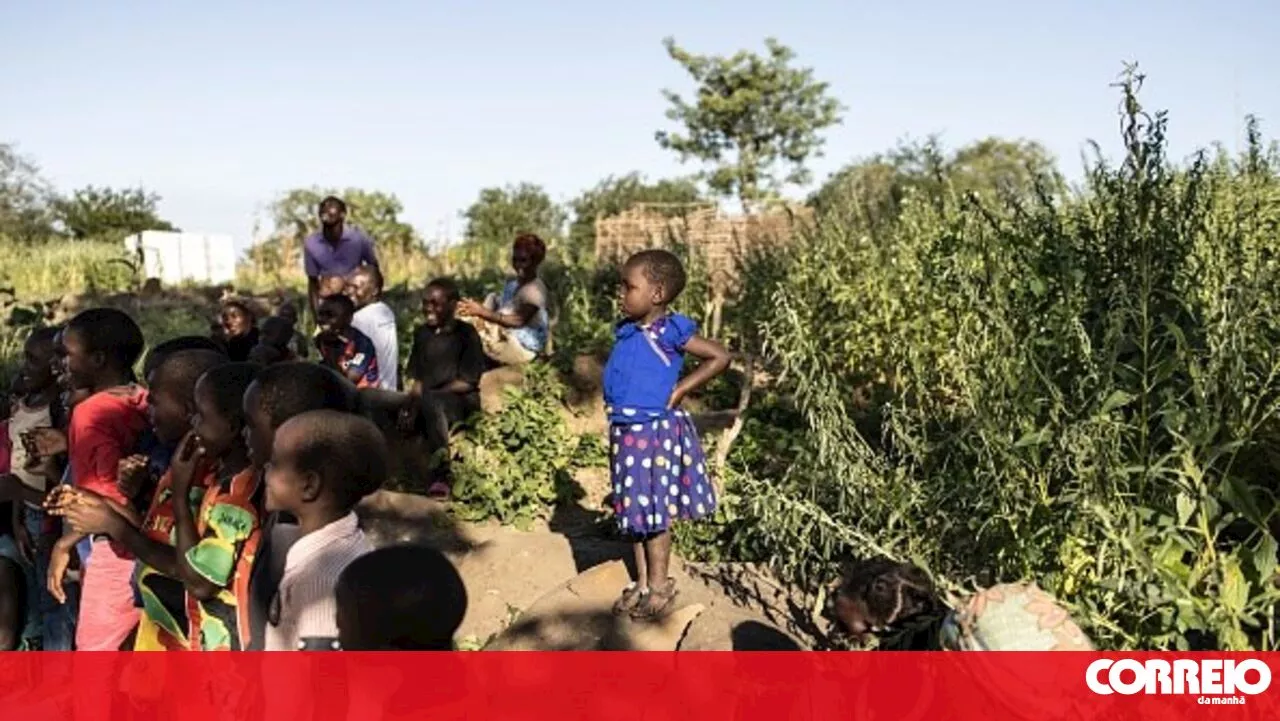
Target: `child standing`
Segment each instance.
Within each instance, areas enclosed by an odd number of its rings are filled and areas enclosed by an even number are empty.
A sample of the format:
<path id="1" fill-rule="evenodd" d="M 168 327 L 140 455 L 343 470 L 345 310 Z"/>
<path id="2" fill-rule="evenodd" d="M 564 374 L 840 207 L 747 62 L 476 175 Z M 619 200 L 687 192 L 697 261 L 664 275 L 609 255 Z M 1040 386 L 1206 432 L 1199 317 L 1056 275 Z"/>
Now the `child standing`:
<path id="1" fill-rule="evenodd" d="M 669 306 L 685 287 L 686 275 L 679 259 L 665 250 L 646 250 L 632 256 L 622 268 L 621 301 L 624 318 L 616 328 L 614 346 L 604 372 L 604 397 L 609 423 L 614 508 L 620 531 L 633 538 L 638 579 L 625 589 L 613 608 L 616 615 L 629 614 L 638 621 L 658 618 L 668 611 L 677 593 L 674 579 L 667 575 L 671 547 L 670 526 L 676 520 L 695 520 L 713 513 L 716 501 L 702 450 L 691 419 L 679 406 L 686 396 L 725 370 L 730 361 L 727 349 L 696 334 L 696 322 L 683 315 L 670 312 Z M 686 352 L 703 360 L 696 370 L 682 380 L 680 376 Z"/>
<path id="2" fill-rule="evenodd" d="M 185 650 L 190 647 L 188 597 L 188 586 L 200 583 L 191 570 L 183 565 L 175 548 L 183 534 L 182 521 L 190 523 L 193 508 L 199 507 L 212 477 L 211 465 L 193 454 L 189 442 L 175 453 L 169 466 L 156 485 L 153 498 L 140 525 L 136 526 L 99 496 L 64 487 L 50 497 L 51 512 L 62 516 L 75 532 L 107 536 L 139 559 L 136 577 L 140 614 L 133 649 L 139 651 Z M 228 363 L 221 352 L 200 350 L 172 353 L 150 373 L 150 412 L 153 430 L 158 442 L 180 446 L 191 427 L 194 391 L 197 381 L 209 370 Z"/>
<path id="3" fill-rule="evenodd" d="M 243 650 L 249 647 L 251 632 L 249 583 L 261 537 L 263 512 L 260 474 L 251 466 L 246 439 L 246 420 L 241 399 L 260 369 L 250 363 L 234 363 L 212 369 L 201 378 L 196 387 L 192 431 L 201 456 L 213 462 L 214 481 L 207 489 L 195 520 L 179 515 L 177 547 L 180 556 L 205 583 L 189 584 L 192 649 L 197 650 Z"/>
<path id="4" fill-rule="evenodd" d="M 146 345 L 141 330 L 129 315 L 110 307 L 86 310 L 73 318 L 63 332 L 57 352 L 70 379 L 70 388 L 88 388 L 93 394 L 74 408 L 68 432 L 70 474 L 77 488 L 87 489 L 126 509 L 129 501 L 117 488 L 119 461 L 131 454 L 148 423 L 147 394 L 137 383 L 132 369 Z M 76 641 L 77 650 L 118 650 L 136 626 L 138 616 L 131 587 L 134 562 L 131 554 L 121 545 L 101 536 L 92 539 L 88 562 L 84 563 Z M 50 590 L 61 594 L 61 582 L 73 547 L 83 536 L 70 531 L 57 540 L 50 562 Z"/>
<path id="5" fill-rule="evenodd" d="M 276 433 L 285 422 L 308 411 L 327 410 L 344 413 L 354 413 L 356 403 L 354 388 L 334 371 L 326 367 L 306 362 L 287 362 L 264 368 L 243 395 L 243 409 L 246 426 L 246 439 L 250 461 L 259 476 L 264 473 L 271 456 Z M 268 610 L 279 586 L 287 550 L 296 537 L 297 527 L 293 521 L 282 519 L 278 513 L 267 513 L 263 521 L 260 541 L 250 583 L 250 609 L 251 651 L 264 649 Z"/>
<path id="6" fill-rule="evenodd" d="M 32 435 L 35 430 L 52 426 L 51 410 L 59 391 L 52 365 L 57 329 L 41 328 L 33 331 L 24 344 L 22 369 L 19 381 L 21 391 L 15 398 L 7 436 L 11 447 L 11 471 L 0 477 L 0 497 L 7 497 L 13 500 L 12 520 L 14 536 L 25 560 L 29 631 L 41 638 L 41 647 L 53 650 L 70 650 L 70 640 L 65 634 L 66 623 L 60 606 L 43 586 L 48 559 L 57 534 L 53 519 L 48 518 L 42 509 L 42 501 L 51 481 L 35 450 Z"/>
<path id="7" fill-rule="evenodd" d="M 353 512 L 359 501 L 382 486 L 387 474 L 387 445 L 379 429 L 369 420 L 357 415 L 333 411 L 308 411 L 285 422 L 276 433 L 266 474 L 266 510 L 289 513 L 298 519 L 299 536 L 287 553 L 284 572 L 269 611 L 265 650 L 335 650 L 339 647 L 334 590 L 340 573 L 353 561 L 372 550 Z"/>

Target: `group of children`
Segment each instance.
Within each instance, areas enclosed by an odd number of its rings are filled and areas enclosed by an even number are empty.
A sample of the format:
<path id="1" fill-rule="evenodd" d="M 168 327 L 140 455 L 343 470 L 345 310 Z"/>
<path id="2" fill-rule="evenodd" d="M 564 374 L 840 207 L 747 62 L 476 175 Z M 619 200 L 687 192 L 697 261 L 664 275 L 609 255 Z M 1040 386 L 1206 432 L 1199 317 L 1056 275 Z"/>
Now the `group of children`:
<path id="1" fill-rule="evenodd" d="M 353 384 L 325 366 L 293 360 L 266 366 L 231 357 L 233 344 L 196 336 L 174 339 L 153 347 L 138 378 L 134 369 L 146 345 L 138 325 L 119 309 L 97 308 L 80 313 L 61 329 L 38 329 L 26 340 L 22 371 L 15 385 L 8 424 L 9 470 L 0 479 L 0 500 L 11 502 L 0 567 L 0 649 L 172 650 L 448 648 L 465 606 L 465 590 L 446 558 L 424 546 L 373 550 L 359 527 L 354 506 L 383 483 L 387 472 L 385 440 L 374 424 L 357 413 Z"/>
<path id="2" fill-rule="evenodd" d="M 137 324 L 120 310 L 86 310 L 60 329 L 39 329 L 28 338 L 9 423 L 10 469 L 0 482 L 0 500 L 13 500 L 11 551 L 0 554 L 0 647 L 70 648 L 71 627 L 76 649 L 252 650 L 323 649 L 448 649 L 466 608 L 466 592 L 447 558 L 422 546 L 372 549 L 354 510 L 387 479 L 388 453 L 384 431 L 360 413 L 359 391 L 378 382 L 377 352 L 350 327 L 354 305 L 345 293 L 326 293 L 317 308 L 319 364 L 302 362 L 295 313 L 288 306 L 259 325 L 248 305 L 225 304 L 217 338 L 183 337 L 155 345 L 145 360 L 141 379 L 133 371 L 146 345 Z M 678 593 L 669 569 L 672 524 L 711 515 L 717 502 L 705 456 L 682 399 L 728 368 L 727 349 L 698 335 L 695 322 L 669 308 L 685 287 L 685 269 L 672 253 L 651 249 L 632 256 L 622 268 L 621 318 L 604 375 L 614 517 L 634 545 L 636 577 L 618 596 L 613 612 L 643 621 L 668 614 Z M 472 409 L 482 363 L 475 331 L 454 320 L 458 288 L 445 279 L 428 284 L 408 375 L 413 380 L 401 421 L 411 426 L 426 404 L 442 415 L 440 392 L 457 396 L 459 414 Z M 702 360 L 691 373 L 682 373 L 686 354 Z"/>

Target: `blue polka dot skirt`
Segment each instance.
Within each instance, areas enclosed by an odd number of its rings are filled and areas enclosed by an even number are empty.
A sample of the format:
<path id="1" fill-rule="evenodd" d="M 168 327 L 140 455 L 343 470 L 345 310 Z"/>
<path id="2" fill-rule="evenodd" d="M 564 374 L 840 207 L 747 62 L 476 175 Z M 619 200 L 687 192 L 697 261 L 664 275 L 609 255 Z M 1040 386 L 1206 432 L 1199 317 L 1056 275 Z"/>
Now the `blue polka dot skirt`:
<path id="1" fill-rule="evenodd" d="M 646 536 L 667 531 L 675 520 L 696 520 L 712 514 L 716 506 L 716 500 L 702 448 L 692 421 L 684 411 L 677 410 L 646 418 L 637 418 L 635 422 L 612 424 L 610 432 L 610 459 L 615 518 L 620 530 L 627 535 Z"/>

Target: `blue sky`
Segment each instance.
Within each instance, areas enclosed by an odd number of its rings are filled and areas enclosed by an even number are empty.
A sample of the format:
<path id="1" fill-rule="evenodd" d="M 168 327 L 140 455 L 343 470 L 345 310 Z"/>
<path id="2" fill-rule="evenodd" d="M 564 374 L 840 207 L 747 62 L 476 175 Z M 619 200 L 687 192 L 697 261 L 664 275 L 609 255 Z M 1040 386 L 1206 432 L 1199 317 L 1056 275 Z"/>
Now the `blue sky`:
<path id="1" fill-rule="evenodd" d="M 1279 136 L 1280 3 L 1273 0 L 1016 2 L 993 0 L 903 2 L 715 0 L 647 3 L 483 1 L 249 2 L 6 0 L 0 3 L 0 141 L 17 143 L 59 187 L 141 184 L 163 196 L 161 212 L 186 230 L 232 233 L 242 248 L 250 242 L 256 214 L 280 192 L 303 185 L 352 186 L 396 192 L 423 235 L 461 234 L 459 212 L 486 186 L 533 180 L 563 202 L 606 175 L 638 170 L 654 177 L 694 171 L 655 145 L 653 132 L 667 125 L 660 88 L 688 91 L 690 83 L 660 45 L 666 34 L 699 53 L 761 48 L 768 34 L 791 46 L 848 108 L 843 124 L 829 131 L 826 156 L 811 163 L 818 179 L 854 158 L 882 150 L 901 138 L 940 133 L 951 147 L 990 134 L 1040 140 L 1074 173 L 1087 138 L 1114 149 L 1116 93 L 1109 86 L 1126 60 L 1137 60 L 1148 75 L 1146 103 L 1170 111 L 1172 150 L 1181 155 L 1214 141 L 1236 144 L 1245 112 L 1262 116 L 1269 136 Z"/>

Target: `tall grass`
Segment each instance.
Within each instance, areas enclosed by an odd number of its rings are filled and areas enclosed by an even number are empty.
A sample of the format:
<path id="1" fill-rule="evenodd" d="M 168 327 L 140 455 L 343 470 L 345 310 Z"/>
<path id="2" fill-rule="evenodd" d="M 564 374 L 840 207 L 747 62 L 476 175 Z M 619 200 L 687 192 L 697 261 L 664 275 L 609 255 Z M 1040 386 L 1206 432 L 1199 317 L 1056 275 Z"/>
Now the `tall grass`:
<path id="1" fill-rule="evenodd" d="M 792 581 L 816 590 L 845 555 L 883 553 L 925 565 L 953 588 L 1011 580 L 1035 580 L 1069 604 L 1103 647 L 1276 648 L 1277 511 L 1274 471 L 1280 433 L 1280 159 L 1252 129 L 1249 149 L 1239 157 L 1201 155 L 1183 167 L 1165 158 L 1165 117 L 1145 113 L 1137 102 L 1138 77 L 1123 87 L 1125 158 L 1118 166 L 1094 160 L 1081 193 L 1064 198 L 1048 190 L 999 203 L 953 194 L 908 199 L 898 222 L 870 234 L 852 206 L 833 208 L 785 259 L 785 282 L 752 288 L 772 301 L 756 309 L 771 364 L 790 390 L 803 417 L 802 448 L 779 474 L 738 473 L 735 546 L 770 561 Z"/>
<path id="2" fill-rule="evenodd" d="M 71 294 L 123 291 L 131 287 L 136 277 L 135 267 L 121 244 L 95 241 L 52 240 L 30 245 L 0 241 L 0 287 L 10 288 L 18 298 L 29 301 L 55 299 Z"/>

